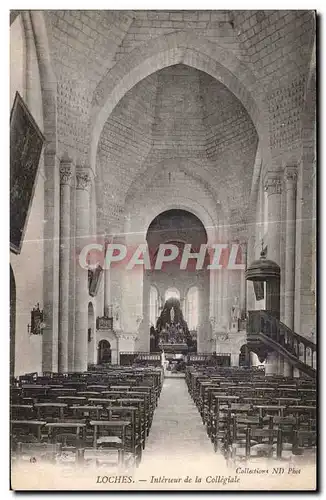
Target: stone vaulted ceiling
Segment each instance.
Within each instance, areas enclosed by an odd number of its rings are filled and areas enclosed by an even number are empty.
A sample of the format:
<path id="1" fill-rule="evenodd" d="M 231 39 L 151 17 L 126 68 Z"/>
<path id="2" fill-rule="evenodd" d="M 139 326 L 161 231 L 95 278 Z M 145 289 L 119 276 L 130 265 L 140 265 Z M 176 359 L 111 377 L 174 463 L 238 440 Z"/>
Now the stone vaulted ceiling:
<path id="1" fill-rule="evenodd" d="M 145 194 L 155 187 L 166 164 L 173 164 L 172 168 L 174 175 L 178 169 L 198 184 L 198 189 L 204 187 L 213 200 L 227 202 L 229 211 L 239 206 L 243 207 L 248 199 L 258 139 L 255 128 L 248 114 L 238 99 L 222 84 L 205 73 L 184 65 L 178 64 L 163 69 L 147 77 L 130 90 L 118 104 L 107 121 L 103 130 L 98 149 L 98 183 L 103 194 L 102 209 L 104 217 L 111 221 L 123 218 L 126 199 L 141 193 Z"/>
<path id="2" fill-rule="evenodd" d="M 145 46 L 180 32 L 194 36 L 199 44 L 209 44 L 212 49 L 227 51 L 251 76 L 250 92 L 262 101 L 266 109 L 266 117 L 262 120 L 268 129 L 268 145 L 276 162 L 282 150 L 293 151 L 301 141 L 301 115 L 304 99 L 305 80 L 310 60 L 315 21 L 313 11 L 250 10 L 226 11 L 184 11 L 52 10 L 44 11 L 51 59 L 57 87 L 57 131 L 59 150 L 76 156 L 82 161 L 88 161 L 91 140 L 92 104 L 97 90 L 116 67 L 124 64 L 130 54 L 140 53 Z M 184 182 L 195 182 L 214 200 L 221 201 L 230 212 L 236 209 L 241 212 L 246 203 L 257 143 L 257 136 L 251 121 L 241 103 L 224 87 L 206 74 L 187 67 L 171 66 L 146 78 L 129 91 L 118 104 L 105 124 L 98 150 L 98 163 L 103 167 L 98 179 L 97 193 L 101 214 L 119 224 L 125 215 L 125 202 L 145 190 L 149 191 L 164 168 L 177 171 L 186 177 Z"/>

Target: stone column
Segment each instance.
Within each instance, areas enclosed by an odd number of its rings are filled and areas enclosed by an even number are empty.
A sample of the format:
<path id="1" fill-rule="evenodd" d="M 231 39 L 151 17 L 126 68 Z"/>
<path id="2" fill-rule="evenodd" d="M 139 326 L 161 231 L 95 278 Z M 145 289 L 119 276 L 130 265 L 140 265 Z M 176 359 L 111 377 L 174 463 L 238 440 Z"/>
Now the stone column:
<path id="1" fill-rule="evenodd" d="M 56 154 L 48 150 L 46 145 L 44 153 L 44 169 L 45 173 L 44 194 L 44 211 L 46 219 L 44 225 L 44 267 L 43 280 L 44 286 L 43 295 L 44 305 L 43 309 L 44 313 L 45 325 L 42 338 L 42 371 L 58 372 L 58 341 L 59 297 L 59 260 L 60 220 L 60 161 Z"/>
<path id="2" fill-rule="evenodd" d="M 286 208 L 286 220 L 285 243 L 285 296 L 284 319 L 286 325 L 292 330 L 294 329 L 294 304 L 295 282 L 295 247 L 296 225 L 296 193 L 297 171 L 296 166 L 287 166 L 285 169 Z M 293 371 L 292 367 L 288 362 L 284 360 L 284 376 L 293 376 Z"/>
<path id="3" fill-rule="evenodd" d="M 294 305 L 295 255 L 295 244 L 296 222 L 296 186 L 297 176 L 296 167 L 288 166 L 285 169 L 286 208 L 286 218 L 285 263 L 285 302 L 284 319 L 286 324 L 290 329 L 294 330 Z"/>
<path id="4" fill-rule="evenodd" d="M 76 169 L 76 257 L 77 261 L 76 268 L 76 298 L 75 309 L 76 313 L 75 322 L 75 364 L 74 362 L 75 371 L 82 372 L 87 370 L 88 352 L 88 303 L 89 299 L 88 284 L 88 270 L 81 267 L 79 260 L 79 256 L 84 246 L 88 244 L 89 232 L 89 214 L 90 198 L 89 194 L 92 180 L 91 172 L 90 168 L 77 166 Z"/>
<path id="5" fill-rule="evenodd" d="M 265 178 L 265 189 L 268 194 L 268 229 L 267 252 L 267 258 L 272 260 L 280 266 L 280 245 L 281 223 L 281 206 L 282 182 L 281 173 L 277 171 L 269 171 Z M 266 375 L 272 375 L 277 374 L 280 370 L 280 363 L 278 354 L 275 351 L 268 354 L 266 362 L 265 371 Z"/>
<path id="6" fill-rule="evenodd" d="M 76 261 L 76 249 L 75 245 L 76 229 L 76 210 L 75 201 L 76 197 L 75 180 L 75 176 L 73 173 L 71 182 L 70 215 L 70 260 L 69 273 L 70 277 L 69 292 L 69 325 L 68 329 L 69 333 L 68 338 L 68 371 L 74 371 L 74 360 L 75 338 L 75 292 L 76 282 L 75 275 L 77 262 Z"/>
<path id="7" fill-rule="evenodd" d="M 246 303 L 247 301 L 246 307 L 248 311 L 250 310 L 254 310 L 255 305 L 255 301 L 253 283 L 249 281 L 246 281 Z M 247 263 L 250 265 L 255 258 L 254 239 L 254 235 L 251 234 L 248 241 L 247 248 Z M 252 228 L 251 231 L 253 231 Z"/>
<path id="8" fill-rule="evenodd" d="M 222 269 L 218 269 L 214 271 L 216 274 L 216 318 L 218 326 L 222 325 Z M 222 229 L 222 227 L 219 227 L 218 230 L 217 240 L 219 244 L 220 244 L 224 243 Z"/>
<path id="9" fill-rule="evenodd" d="M 273 352 L 268 353 L 265 365 L 265 375 L 268 376 L 278 375 L 279 365 L 279 358 L 278 354 L 275 351 L 271 351 Z"/>
<path id="10" fill-rule="evenodd" d="M 110 309 L 111 303 L 111 272 L 110 268 L 104 270 L 104 315 L 108 317 L 112 314 L 112 306 Z M 105 248 L 105 255 L 108 243 L 109 245 L 109 241 L 106 241 Z"/>
<path id="11" fill-rule="evenodd" d="M 268 194 L 268 239 L 267 244 L 268 248 L 267 253 L 267 258 L 273 260 L 280 266 L 280 242 L 281 220 L 281 206 L 282 180 L 280 172 L 268 172 L 265 179 L 265 189 Z"/>
<path id="12" fill-rule="evenodd" d="M 58 350 L 58 369 L 60 373 L 68 372 L 68 345 L 69 323 L 69 287 L 70 265 L 70 202 L 72 170 L 72 161 L 66 156 L 61 160 L 60 167 L 60 240 L 59 263 L 59 327 Z"/>
<path id="13" fill-rule="evenodd" d="M 110 269 L 106 269 L 104 275 L 104 314 L 106 317 L 110 317 L 110 313 L 112 313 L 112 311 L 110 311 L 111 299 L 111 290 L 110 273 Z"/>
<path id="14" fill-rule="evenodd" d="M 247 242 L 243 242 L 239 245 L 241 246 L 242 262 L 245 266 L 245 268 L 242 272 L 241 270 L 240 283 L 240 306 L 241 314 L 246 313 L 247 307 L 247 285 L 245 277 L 245 272 L 246 266 L 247 268 Z"/>
<path id="15" fill-rule="evenodd" d="M 229 326 L 229 302 L 228 298 L 229 290 L 229 270 L 227 267 L 227 263 L 224 258 L 223 266 L 220 271 L 221 273 L 221 300 L 222 298 L 221 307 L 221 319 L 222 325 L 226 327 L 228 332 Z M 229 243 L 228 233 L 228 229 L 225 225 L 222 232 L 223 236 L 223 243 Z"/>

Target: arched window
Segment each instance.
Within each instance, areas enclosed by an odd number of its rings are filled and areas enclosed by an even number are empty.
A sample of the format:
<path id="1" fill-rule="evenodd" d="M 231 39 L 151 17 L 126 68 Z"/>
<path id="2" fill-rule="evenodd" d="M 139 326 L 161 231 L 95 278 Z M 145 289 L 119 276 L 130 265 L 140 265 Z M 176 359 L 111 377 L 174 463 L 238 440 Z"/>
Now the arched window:
<path id="1" fill-rule="evenodd" d="M 176 288 L 168 288 L 165 293 L 165 303 L 168 299 L 173 298 L 178 299 L 180 302 L 180 293 L 178 289 Z"/>
<path id="2" fill-rule="evenodd" d="M 150 322 L 151 325 L 156 326 L 156 322 L 159 314 L 159 301 L 158 292 L 156 288 L 157 287 L 151 286 L 150 289 L 150 312 L 149 316 Z"/>
<path id="3" fill-rule="evenodd" d="M 196 287 L 191 287 L 188 291 L 186 301 L 186 319 L 188 326 L 189 330 L 196 330 L 198 326 L 198 319 L 199 315 L 198 306 L 198 288 Z"/>

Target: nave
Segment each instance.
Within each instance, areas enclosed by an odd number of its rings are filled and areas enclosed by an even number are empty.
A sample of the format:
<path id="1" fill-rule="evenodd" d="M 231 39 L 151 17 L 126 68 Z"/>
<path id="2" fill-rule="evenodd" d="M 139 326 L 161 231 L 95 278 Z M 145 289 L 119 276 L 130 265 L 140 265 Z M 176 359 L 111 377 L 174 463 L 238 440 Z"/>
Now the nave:
<path id="1" fill-rule="evenodd" d="M 15 10 L 10 15 L 10 353 L 12 489 L 59 489 L 206 488 L 272 488 L 273 474 L 240 472 L 244 468 L 270 469 L 266 462 L 305 468 L 305 473 L 275 475 L 276 487 L 313 488 L 315 479 L 316 403 L 315 382 L 318 370 L 316 263 L 317 236 L 316 25 L 316 10 Z M 184 374 L 184 378 L 171 378 L 175 370 Z"/>
<path id="2" fill-rule="evenodd" d="M 267 469 L 281 465 L 288 470 L 299 470 L 303 467 L 311 473 L 308 489 L 314 488 L 316 452 L 316 389 L 313 379 L 282 379 L 278 377 L 265 377 L 263 370 L 198 366 L 187 366 L 185 376 L 164 374 L 164 369 L 157 367 L 123 367 L 98 369 L 82 374 L 49 374 L 41 377 L 31 374 L 16 380 L 11 390 L 11 434 L 13 482 L 26 479 L 29 470 L 51 470 L 51 474 L 59 474 L 69 482 L 70 477 L 81 478 L 74 488 L 95 488 L 91 478 L 97 478 L 99 489 L 133 488 L 127 479 L 115 480 L 116 476 L 130 479 L 136 489 L 158 489 L 191 488 L 230 489 L 259 487 Z M 240 471 L 255 470 L 255 485 L 248 483 L 251 476 Z M 281 488 L 287 488 L 288 475 Z M 280 488 L 273 476 L 274 487 Z M 301 475 L 295 484 L 301 484 Z M 64 481 L 59 484 L 64 488 Z"/>
<path id="3" fill-rule="evenodd" d="M 159 460 L 180 465 L 184 460 L 188 464 L 192 462 L 198 463 L 198 457 L 205 457 L 205 460 L 216 464 L 217 462 L 212 445 L 206 433 L 199 414 L 195 404 L 187 390 L 185 379 L 180 376 L 172 377 L 165 378 L 158 406 L 154 416 L 152 428 L 141 466 L 140 471 L 145 470 L 147 474 L 153 460 Z"/>

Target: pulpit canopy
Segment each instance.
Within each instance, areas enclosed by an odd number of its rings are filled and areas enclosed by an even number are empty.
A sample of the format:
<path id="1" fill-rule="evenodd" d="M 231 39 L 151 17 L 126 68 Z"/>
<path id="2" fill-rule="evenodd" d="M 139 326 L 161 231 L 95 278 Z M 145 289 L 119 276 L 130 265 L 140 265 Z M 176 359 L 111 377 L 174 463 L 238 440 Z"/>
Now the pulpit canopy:
<path id="1" fill-rule="evenodd" d="M 252 262 L 247 268 L 245 274 L 246 280 L 251 281 L 267 281 L 271 279 L 280 279 L 280 268 L 278 264 L 271 260 L 267 259 L 265 253 L 262 251 L 259 259 Z"/>

